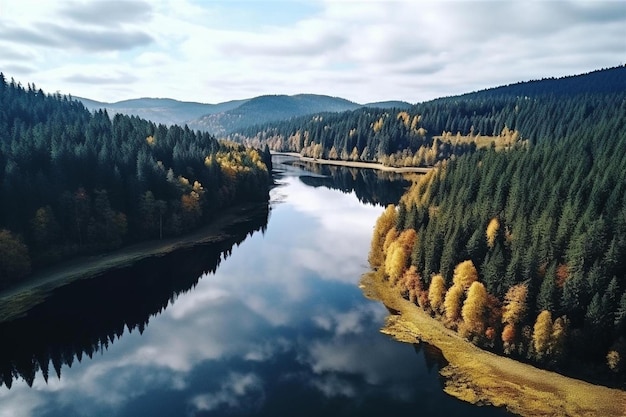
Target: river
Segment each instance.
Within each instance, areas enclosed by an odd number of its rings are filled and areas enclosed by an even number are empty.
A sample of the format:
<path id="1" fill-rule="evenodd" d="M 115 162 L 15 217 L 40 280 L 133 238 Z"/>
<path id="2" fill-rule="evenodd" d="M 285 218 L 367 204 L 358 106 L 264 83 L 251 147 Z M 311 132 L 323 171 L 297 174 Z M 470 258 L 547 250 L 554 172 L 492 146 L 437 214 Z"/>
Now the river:
<path id="1" fill-rule="evenodd" d="M 387 174 L 337 167 L 313 168 L 284 165 L 279 158 L 275 163 L 282 173 L 277 179 L 278 186 L 271 190 L 270 212 L 233 233 L 235 237 L 221 244 L 202 245 L 149 260 L 60 288 L 25 317 L 0 325 L 0 417 L 145 416 L 506 416 L 505 410 L 470 405 L 444 394 L 438 371 L 443 362 L 436 348 L 398 343 L 379 332 L 388 313 L 382 304 L 366 299 L 357 285 L 362 274 L 368 270 L 367 257 L 373 225 L 387 203 L 397 201 L 405 184 Z"/>

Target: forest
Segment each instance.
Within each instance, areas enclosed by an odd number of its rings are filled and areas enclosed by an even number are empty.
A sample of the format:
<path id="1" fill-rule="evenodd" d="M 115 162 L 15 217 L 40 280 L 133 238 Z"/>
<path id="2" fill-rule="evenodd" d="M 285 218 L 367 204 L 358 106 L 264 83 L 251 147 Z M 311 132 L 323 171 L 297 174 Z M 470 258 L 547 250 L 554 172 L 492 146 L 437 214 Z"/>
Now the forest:
<path id="1" fill-rule="evenodd" d="M 0 74 L 0 223 L 0 289 L 17 283 L 35 269 L 76 255 L 100 253 L 134 242 L 179 235 L 209 221 L 232 205 L 253 202 L 266 202 L 271 181 L 271 159 L 268 148 L 262 151 L 218 140 L 206 133 L 195 132 L 186 127 L 158 125 L 136 117 L 117 114 L 113 117 L 101 110 L 91 113 L 77 100 L 58 94 L 47 94 L 29 83 L 26 88 Z"/>
<path id="2" fill-rule="evenodd" d="M 386 109 L 364 108 L 342 113 L 324 113 L 242 129 L 227 136 L 232 140 L 258 147 L 267 144 L 272 150 L 295 152 L 315 158 L 378 162 L 393 166 L 433 166 L 450 158 L 472 153 L 481 148 L 507 149 L 545 141 L 555 141 L 611 122 L 615 108 L 620 106 L 626 94 L 626 67 L 620 66 L 579 75 L 555 79 L 545 79 L 514 84 L 458 96 L 443 98 L 417 104 L 408 109 Z"/>
<path id="3" fill-rule="evenodd" d="M 599 380 L 624 388 L 626 383 L 626 183 L 623 176 L 626 171 L 626 68 L 622 67 L 592 74 L 595 82 L 589 84 L 584 76 L 565 80 L 564 84 L 549 79 L 555 92 L 541 99 L 524 99 L 533 111 L 520 106 L 511 121 L 506 121 L 529 143 L 512 147 L 507 151 L 493 147 L 479 148 L 468 154 L 441 162 L 437 168 L 415 182 L 396 205 L 388 207 L 377 223 L 372 240 L 369 262 L 401 294 L 478 346 L 544 367 L 591 380 Z M 613 86 L 600 84 L 603 75 L 622 74 Z M 475 93 L 475 98 L 488 100 L 502 91 Z M 443 99 L 441 106 L 463 105 L 463 100 Z M 482 120 L 475 119 L 470 122 L 479 127 Z"/>

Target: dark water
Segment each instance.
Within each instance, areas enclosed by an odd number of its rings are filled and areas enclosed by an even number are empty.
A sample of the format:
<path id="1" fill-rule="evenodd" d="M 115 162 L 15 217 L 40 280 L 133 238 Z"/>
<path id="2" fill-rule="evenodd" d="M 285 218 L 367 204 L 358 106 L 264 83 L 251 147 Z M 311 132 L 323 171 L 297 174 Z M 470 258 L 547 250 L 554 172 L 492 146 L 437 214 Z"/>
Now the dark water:
<path id="1" fill-rule="evenodd" d="M 357 285 L 361 274 L 368 270 L 366 261 L 372 227 L 384 207 L 363 203 L 395 198 L 404 184 L 386 179 L 369 190 L 362 187 L 375 181 L 376 174 L 345 171 L 301 177 L 301 169 L 291 168 L 272 192 L 271 213 L 261 211 L 256 219 L 232 231 L 234 238 L 219 245 L 208 245 L 141 262 L 137 265 L 57 290 L 52 298 L 29 313 L 28 317 L 0 326 L 0 416 L 306 416 L 506 416 L 501 409 L 472 407 L 444 394 L 438 372 L 440 358 L 435 348 L 400 344 L 379 333 L 387 312 L 382 305 L 365 299 Z"/>

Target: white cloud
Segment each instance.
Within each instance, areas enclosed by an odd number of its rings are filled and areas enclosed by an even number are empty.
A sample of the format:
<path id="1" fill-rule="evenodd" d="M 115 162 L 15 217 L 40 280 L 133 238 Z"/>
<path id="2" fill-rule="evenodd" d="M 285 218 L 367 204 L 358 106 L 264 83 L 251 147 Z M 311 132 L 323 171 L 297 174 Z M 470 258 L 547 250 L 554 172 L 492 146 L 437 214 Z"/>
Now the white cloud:
<path id="1" fill-rule="evenodd" d="M 261 379 L 256 375 L 252 373 L 243 374 L 237 373 L 231 373 L 218 391 L 199 395 L 190 400 L 191 404 L 197 411 L 210 411 L 225 406 L 229 408 L 248 408 L 262 402 L 264 398 L 263 383 Z"/>
<path id="2" fill-rule="evenodd" d="M 0 48 L 11 52 L 0 56 L 0 69 L 23 83 L 33 82 L 51 92 L 58 91 L 105 101 L 147 96 L 170 97 L 188 101 L 216 102 L 264 94 L 309 92 L 342 96 L 360 102 L 402 98 L 411 102 L 524 80 L 575 74 L 622 63 L 626 54 L 626 8 L 622 1 L 400 1 L 351 1 L 327 0 L 255 2 L 218 0 L 209 2 L 173 1 L 73 1 L 45 2 L 27 0 L 18 2 L 0 1 Z M 83 81 L 107 78 L 92 68 L 103 65 L 103 72 L 113 72 L 106 81 L 87 84 Z M 129 74 L 134 77 L 120 77 L 115 74 Z"/>

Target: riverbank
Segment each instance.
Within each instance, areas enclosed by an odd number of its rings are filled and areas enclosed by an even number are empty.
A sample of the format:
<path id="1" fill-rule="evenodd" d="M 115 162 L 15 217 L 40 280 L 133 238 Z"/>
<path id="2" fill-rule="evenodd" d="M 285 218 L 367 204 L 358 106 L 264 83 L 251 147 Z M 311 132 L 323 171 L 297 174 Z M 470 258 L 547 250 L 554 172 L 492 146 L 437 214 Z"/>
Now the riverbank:
<path id="1" fill-rule="evenodd" d="M 445 392 L 464 401 L 479 405 L 490 405 L 506 408 L 513 413 L 528 417 L 549 416 L 580 416 L 584 417 L 607 416 L 626 416 L 626 392 L 592 384 L 548 371 L 482 350 L 467 341 L 432 318 L 417 306 L 401 297 L 396 289 L 390 288 L 387 282 L 370 273 L 363 276 L 360 285 L 366 297 L 378 301 L 399 314 L 389 316 L 384 327 L 381 331 L 402 342 L 409 343 L 426 342 L 439 348 L 449 364 L 439 371 L 445 380 Z"/>
<path id="2" fill-rule="evenodd" d="M 298 158 L 300 161 L 328 165 L 333 165 L 357 168 L 372 169 L 383 171 L 399 173 L 416 173 L 425 174 L 434 168 L 430 167 L 390 167 L 379 163 L 337 160 L 333 160 L 305 157 L 295 152 L 274 152 L 273 155 L 283 155 Z"/>
<path id="3" fill-rule="evenodd" d="M 127 246 L 105 254 L 76 258 L 38 271 L 29 277 L 23 282 L 0 292 L 0 322 L 12 320 L 24 314 L 29 310 L 46 299 L 53 290 L 78 280 L 91 278 L 109 270 L 125 267 L 145 258 L 163 256 L 174 251 L 203 244 L 216 243 L 224 240 L 231 236 L 228 232 L 228 228 L 247 222 L 267 211 L 267 204 L 248 204 L 230 208 L 228 212 L 220 215 L 209 224 L 191 233 L 179 237 L 160 240 L 147 241 Z"/>

